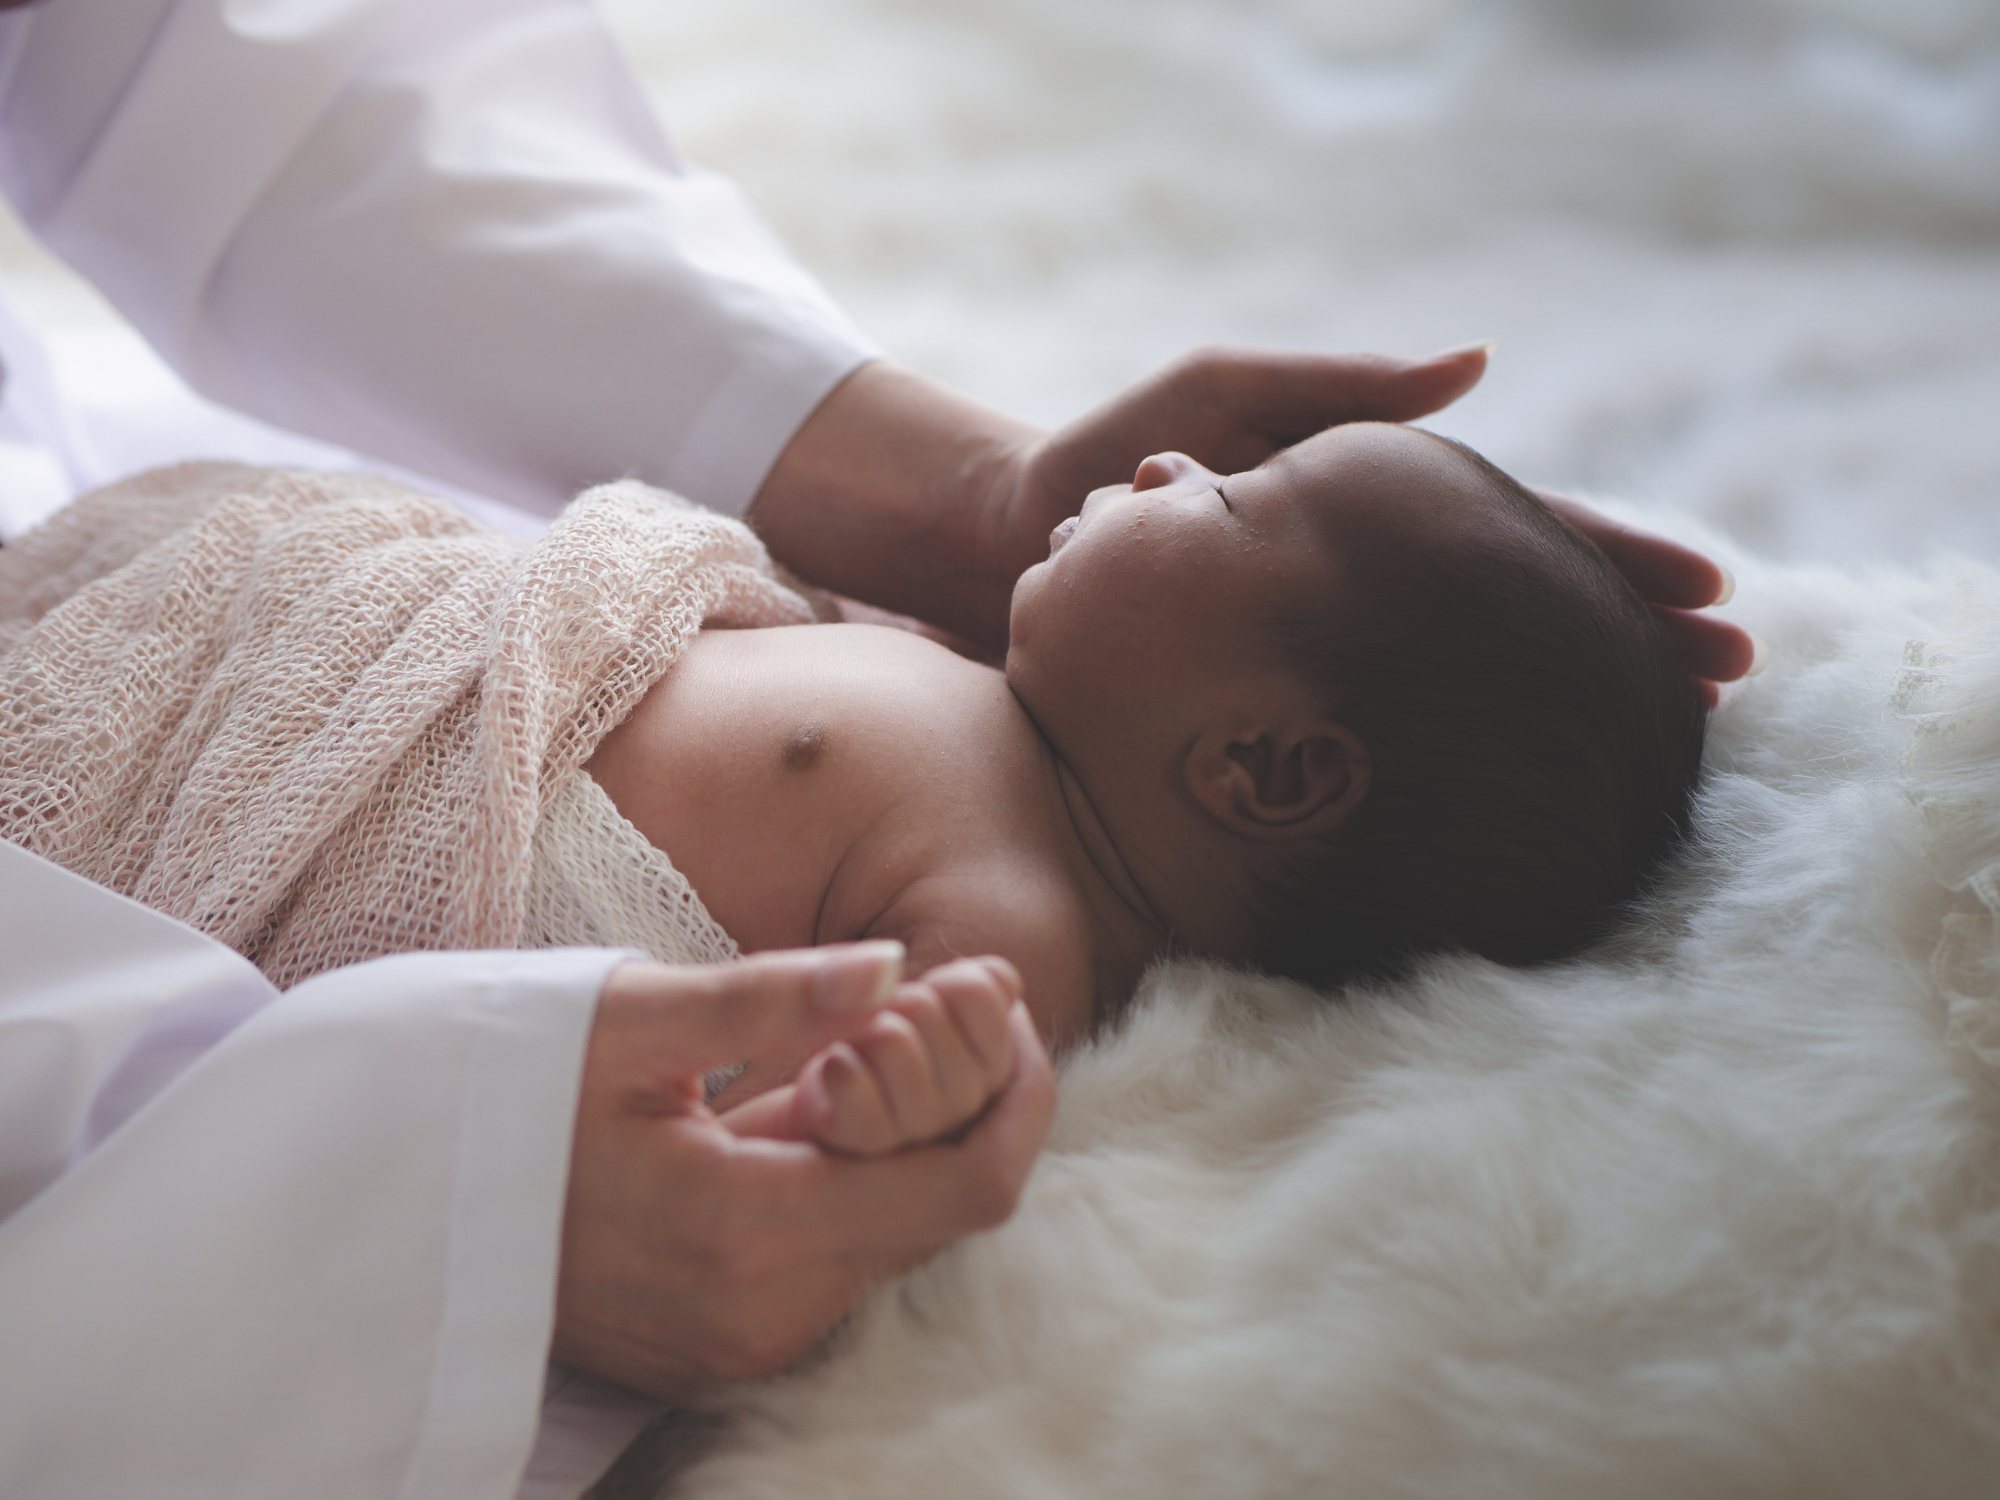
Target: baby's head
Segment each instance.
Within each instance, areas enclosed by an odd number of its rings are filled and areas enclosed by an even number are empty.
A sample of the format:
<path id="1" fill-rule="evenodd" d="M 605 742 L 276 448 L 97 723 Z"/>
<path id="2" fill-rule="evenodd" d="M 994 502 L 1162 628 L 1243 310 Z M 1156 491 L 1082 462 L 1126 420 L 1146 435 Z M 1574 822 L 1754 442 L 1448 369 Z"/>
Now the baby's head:
<path id="1" fill-rule="evenodd" d="M 1173 453 L 1146 460 L 1132 484 L 1098 491 L 1053 535 L 1050 559 L 1025 573 L 1015 594 L 1007 678 L 1068 771 L 1117 868 L 1106 875 L 1181 947 L 1322 984 L 1394 970 L 1419 954 L 1458 947 L 1516 964 L 1562 956 L 1595 937 L 1685 830 L 1706 717 L 1674 644 L 1601 552 L 1523 488 L 1467 449 L 1411 427 L 1358 423 L 1334 428 L 1227 479 Z"/>

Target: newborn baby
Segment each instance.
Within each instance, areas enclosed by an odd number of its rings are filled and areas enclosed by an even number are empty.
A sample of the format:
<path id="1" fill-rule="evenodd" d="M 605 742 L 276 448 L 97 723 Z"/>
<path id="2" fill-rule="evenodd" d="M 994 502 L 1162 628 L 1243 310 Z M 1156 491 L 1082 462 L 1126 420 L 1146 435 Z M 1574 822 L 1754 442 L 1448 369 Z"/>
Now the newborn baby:
<path id="1" fill-rule="evenodd" d="M 1467 449 L 1414 428 L 1359 423 L 1334 428 L 1229 478 L 1172 453 L 1145 460 L 1131 483 L 1094 492 L 1015 588 L 1005 673 L 893 628 L 851 625 L 704 632 L 588 764 L 617 807 L 687 875 L 716 920 L 748 951 L 875 937 L 901 940 L 917 973 L 965 954 L 1005 954 L 1036 1026 L 1053 1047 L 1075 1042 L 1122 1007 L 1148 964 L 1178 954 L 1237 961 L 1318 985 L 1392 972 L 1424 953 L 1463 948 L 1511 964 L 1564 956 L 1600 933 L 1686 829 L 1706 713 L 1675 646 L 1602 554 L 1524 489 Z M 876 1151 L 935 1137 L 968 1120 L 1007 1077 L 1009 973 L 1002 988 L 966 982 L 899 1005 L 860 1043 L 813 1057 L 794 1082 L 752 1105 L 761 1119 L 853 1151 Z M 728 1093 L 738 1099 L 783 1082 L 799 1060 L 752 1068 Z"/>

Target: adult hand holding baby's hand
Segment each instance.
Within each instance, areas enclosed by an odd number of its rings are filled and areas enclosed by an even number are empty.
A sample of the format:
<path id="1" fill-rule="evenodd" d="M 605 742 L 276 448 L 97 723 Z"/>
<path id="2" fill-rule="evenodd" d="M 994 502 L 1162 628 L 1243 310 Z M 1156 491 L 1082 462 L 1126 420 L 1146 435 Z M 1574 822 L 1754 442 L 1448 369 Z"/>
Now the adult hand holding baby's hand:
<path id="1" fill-rule="evenodd" d="M 793 1082 L 762 1092 L 722 1116 L 738 1135 L 814 1141 L 831 1151 L 858 1157 L 881 1156 L 957 1136 L 971 1128 L 998 1099 L 1016 1072 L 1017 1030 L 1035 1031 L 1022 999 L 1023 985 L 1014 965 L 999 957 L 954 960 L 900 986 L 860 1033 L 821 1050 L 804 1063 Z"/>
<path id="2" fill-rule="evenodd" d="M 747 1056 L 812 1050 L 865 1034 L 901 979 L 900 945 L 874 943 L 757 956 L 711 969 L 624 964 L 607 980 L 586 1056 L 563 1237 L 553 1358 L 665 1400 L 681 1400 L 718 1382 L 773 1373 L 804 1353 L 873 1284 L 1010 1215 L 1047 1130 L 1055 1095 L 1047 1057 L 1021 1011 L 1011 1015 L 1012 1074 L 991 1106 L 961 1138 L 876 1160 L 851 1160 L 806 1141 L 747 1136 L 725 1125 L 703 1101 L 703 1070 Z"/>

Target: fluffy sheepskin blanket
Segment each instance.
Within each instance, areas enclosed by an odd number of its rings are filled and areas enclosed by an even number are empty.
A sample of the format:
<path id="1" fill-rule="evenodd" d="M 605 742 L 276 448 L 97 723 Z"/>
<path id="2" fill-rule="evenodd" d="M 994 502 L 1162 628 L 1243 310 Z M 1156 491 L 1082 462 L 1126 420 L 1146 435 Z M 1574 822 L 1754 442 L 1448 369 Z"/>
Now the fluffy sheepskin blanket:
<path id="1" fill-rule="evenodd" d="M 1734 614 L 1772 643 L 1770 669 L 1732 694 L 1716 717 L 1698 846 L 1621 942 L 1585 961 L 1528 974 L 1450 961 L 1401 986 L 1327 1002 L 1291 986 L 1200 967 L 1160 971 L 1124 1029 L 1068 1063 L 1052 1142 L 1015 1219 L 878 1294 L 811 1369 L 721 1402 L 707 1434 L 656 1433 L 654 1456 L 680 1454 L 668 1493 L 707 1500 L 759 1497 L 1459 1497 L 1483 1499 L 2000 1496 L 2000 696 L 2000 575 L 1970 565 L 1866 580 L 1733 562 L 1742 581 Z M 636 1451 L 603 1488 L 621 1495 L 655 1490 Z"/>
<path id="2" fill-rule="evenodd" d="M 702 627 L 810 620 L 808 605 L 775 578 L 762 548 L 742 526 L 631 482 L 586 492 L 532 548 L 470 521 L 448 504 L 379 478 L 196 464 L 145 474 L 85 497 L 0 554 L 0 834 L 232 944 L 282 986 L 337 965 L 404 950 L 519 946 L 539 823 L 545 806 Z"/>

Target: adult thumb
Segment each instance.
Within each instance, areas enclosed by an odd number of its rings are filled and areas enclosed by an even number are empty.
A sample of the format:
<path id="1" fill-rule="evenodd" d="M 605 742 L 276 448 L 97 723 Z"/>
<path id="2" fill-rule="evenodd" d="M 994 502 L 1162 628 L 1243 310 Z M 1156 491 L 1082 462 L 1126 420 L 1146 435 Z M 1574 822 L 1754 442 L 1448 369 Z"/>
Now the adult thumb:
<path id="1" fill-rule="evenodd" d="M 613 1045 L 653 1068 L 681 1075 L 737 1061 L 777 1046 L 810 1048 L 857 1032 L 893 992 L 903 976 L 905 949 L 897 940 L 873 940 L 860 943 L 768 952 L 720 965 L 672 966 L 646 962 L 623 963 L 609 974 L 601 992 L 591 1045 Z"/>

